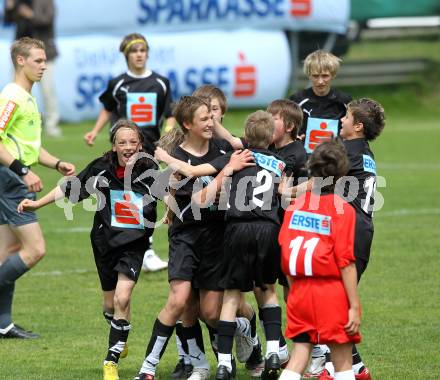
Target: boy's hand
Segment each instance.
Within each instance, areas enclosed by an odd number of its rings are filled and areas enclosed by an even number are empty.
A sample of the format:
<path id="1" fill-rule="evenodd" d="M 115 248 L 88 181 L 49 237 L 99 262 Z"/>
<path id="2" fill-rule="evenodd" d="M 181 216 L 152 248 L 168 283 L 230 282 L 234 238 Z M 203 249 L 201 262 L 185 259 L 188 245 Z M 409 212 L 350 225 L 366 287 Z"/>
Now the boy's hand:
<path id="1" fill-rule="evenodd" d="M 38 201 L 34 201 L 29 199 L 25 199 L 21 201 L 17 208 L 18 213 L 22 213 L 25 211 L 33 211 L 39 208 L 38 205 Z"/>
<path id="2" fill-rule="evenodd" d="M 350 308 L 348 314 L 348 322 L 344 327 L 348 335 L 353 335 L 359 332 L 360 322 L 361 324 L 361 318 L 359 309 L 355 308 Z"/>
<path id="3" fill-rule="evenodd" d="M 227 166 L 235 172 L 239 171 L 245 168 L 251 166 L 255 166 L 254 158 L 253 154 L 250 150 L 246 149 L 242 151 L 238 150 L 234 152 L 231 156 Z"/>
<path id="4" fill-rule="evenodd" d="M 156 148 L 154 154 L 154 158 L 158 160 L 159 161 L 167 163 L 170 156 L 163 148 L 157 147 Z"/>
<path id="5" fill-rule="evenodd" d="M 93 131 L 89 131 L 91 132 L 87 132 L 84 136 L 84 139 L 87 145 L 92 146 L 94 145 L 94 142 L 97 136 L 97 133 Z"/>
<path id="6" fill-rule="evenodd" d="M 72 164 L 67 162 L 61 161 L 60 162 L 58 165 L 57 171 L 60 173 L 64 176 L 70 176 L 75 175 L 75 166 Z"/>

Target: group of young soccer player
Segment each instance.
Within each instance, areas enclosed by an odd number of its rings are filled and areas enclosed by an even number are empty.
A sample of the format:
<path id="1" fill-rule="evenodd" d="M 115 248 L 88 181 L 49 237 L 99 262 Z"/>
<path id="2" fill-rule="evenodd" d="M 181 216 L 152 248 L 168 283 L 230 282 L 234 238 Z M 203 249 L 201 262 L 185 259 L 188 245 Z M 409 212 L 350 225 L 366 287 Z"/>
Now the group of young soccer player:
<path id="1" fill-rule="evenodd" d="M 312 83 L 311 89 L 271 102 L 265 111 L 259 110 L 249 115 L 245 123 L 243 137 L 235 137 L 222 125 L 227 107 L 226 97 L 218 87 L 206 85 L 177 101 L 171 112 L 168 81 L 149 71 L 152 88 L 142 90 L 156 100 L 155 118 L 140 126 L 129 119 L 133 98 L 141 95 L 122 90 L 126 81 L 136 80 L 132 72 L 112 82 L 101 97 L 104 107 L 93 133 L 84 136 L 90 145 L 110 115 L 110 110 L 123 104 L 126 118 L 115 120 L 110 132 L 111 150 L 93 161 L 77 175 L 70 177 L 39 200 L 25 199 L 16 206 L 19 213 L 28 213 L 64 197 L 75 203 L 97 195 L 98 205 L 91 233 L 91 243 L 103 294 L 104 316 L 110 325 L 108 348 L 103 367 L 103 380 L 118 380 L 119 359 L 127 355 L 127 342 L 130 329 L 130 306 L 132 292 L 141 271 L 143 258 L 154 230 L 157 200 L 163 200 L 168 207 L 167 215 L 169 247 L 168 277 L 169 294 L 153 325 L 137 380 L 154 380 L 157 368 L 174 330 L 179 356 L 178 363 L 170 378 L 210 379 L 210 366 L 206 356 L 200 320 L 208 327 L 211 347 L 217 359 L 216 380 L 234 379 L 236 375 L 236 360 L 243 363 L 251 376 L 265 379 L 299 380 L 309 366 L 306 376 L 322 379 L 372 379 L 354 345 L 362 340 L 359 331 L 361 312 L 357 284 L 368 263 L 373 233 L 372 217 L 376 176 L 374 157 L 368 143 L 379 135 L 384 127 L 384 110 L 376 101 L 367 98 L 351 101 L 349 97 L 332 89 L 331 84 L 339 66 L 339 59 L 329 53 L 317 50 L 306 58 L 304 68 Z M 146 41 L 141 35 L 130 35 L 121 50 L 134 67 L 146 62 L 136 58 L 149 51 Z M 283 287 L 287 313 L 285 334 L 282 330 L 283 314 L 276 290 L 276 281 Z M 154 147 L 161 117 L 168 117 L 172 124 Z M 264 351 L 257 332 L 257 315 L 261 323 L 266 343 Z M 258 314 L 245 299 L 246 292 L 254 292 Z M 156 159 L 173 169 L 162 172 L 152 156 L 153 151 Z M 284 336 L 293 340 L 295 349 L 290 353 Z M 235 339 L 236 354 L 231 353 Z"/>

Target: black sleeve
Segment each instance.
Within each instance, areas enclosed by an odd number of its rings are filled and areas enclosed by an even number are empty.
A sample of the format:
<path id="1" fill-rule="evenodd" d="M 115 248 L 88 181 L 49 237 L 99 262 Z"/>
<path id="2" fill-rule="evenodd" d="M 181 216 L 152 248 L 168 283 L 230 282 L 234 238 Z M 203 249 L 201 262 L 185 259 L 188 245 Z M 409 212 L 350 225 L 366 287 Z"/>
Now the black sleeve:
<path id="1" fill-rule="evenodd" d="M 99 96 L 99 100 L 103 105 L 104 108 L 109 112 L 111 112 L 116 109 L 117 105 L 112 93 L 115 86 L 115 79 L 111 79 L 108 83 L 107 89 Z"/>
<path id="2" fill-rule="evenodd" d="M 173 116 L 172 109 L 172 101 L 173 101 L 172 97 L 172 93 L 170 85 L 169 80 L 165 78 L 163 78 L 164 82 L 166 85 L 167 90 L 166 90 L 164 108 L 163 115 L 165 118 L 169 118 Z"/>
<path id="3" fill-rule="evenodd" d="M 227 140 L 219 139 L 215 141 L 219 147 L 219 148 L 225 152 L 230 152 L 234 151 L 234 149 L 230 143 Z"/>
<path id="4" fill-rule="evenodd" d="M 94 160 L 83 170 L 76 176 L 67 177 L 61 185 L 60 184 L 61 189 L 64 193 L 65 197 L 69 199 L 69 201 L 73 203 L 77 203 L 89 197 L 91 194 L 86 187 L 86 185 L 87 181 L 95 175 L 96 171 L 94 170 L 94 166 L 97 160 Z M 90 191 L 90 186 L 87 186 L 89 189 Z"/>
<path id="5" fill-rule="evenodd" d="M 223 155 L 217 157 L 209 163 L 212 166 L 219 172 L 226 166 L 233 152 L 234 151 L 231 151 Z"/>

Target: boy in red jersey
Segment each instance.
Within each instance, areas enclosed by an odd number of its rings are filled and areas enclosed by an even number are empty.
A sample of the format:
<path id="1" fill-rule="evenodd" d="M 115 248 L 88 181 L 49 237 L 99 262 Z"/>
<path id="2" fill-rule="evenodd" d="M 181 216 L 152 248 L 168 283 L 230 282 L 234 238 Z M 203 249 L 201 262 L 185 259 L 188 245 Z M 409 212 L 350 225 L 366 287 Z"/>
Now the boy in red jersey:
<path id="1" fill-rule="evenodd" d="M 326 344 L 330 347 L 335 368 L 335 380 L 354 380 L 351 351 L 353 343 L 359 343 L 361 339 L 359 332 L 360 320 L 360 303 L 357 291 L 357 276 L 354 253 L 355 209 L 335 193 L 335 182 L 347 173 L 349 162 L 344 147 L 336 141 L 324 142 L 316 148 L 310 159 L 309 167 L 314 183 L 313 189 L 295 200 L 286 212 L 279 237 L 282 253 L 282 267 L 288 278 L 291 285 L 287 303 L 287 323 L 286 336 L 293 339 L 295 346 L 291 360 L 281 375 L 280 380 L 299 380 L 307 365 L 314 344 Z"/>

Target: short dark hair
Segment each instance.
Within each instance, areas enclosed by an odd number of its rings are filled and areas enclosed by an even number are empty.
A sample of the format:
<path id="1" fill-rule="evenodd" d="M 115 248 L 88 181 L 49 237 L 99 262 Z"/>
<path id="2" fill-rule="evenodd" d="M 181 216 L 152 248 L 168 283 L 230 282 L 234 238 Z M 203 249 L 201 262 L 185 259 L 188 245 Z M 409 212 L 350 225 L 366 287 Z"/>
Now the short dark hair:
<path id="1" fill-rule="evenodd" d="M 293 125 L 293 128 L 291 132 L 291 138 L 296 141 L 299 128 L 302 126 L 303 118 L 303 113 L 301 109 L 298 104 L 291 100 L 285 99 L 278 99 L 271 102 L 266 110 L 275 117 L 278 113 L 283 120 L 284 127 L 285 129 Z"/>
<path id="2" fill-rule="evenodd" d="M 337 180 L 347 174 L 349 167 L 349 162 L 346 150 L 342 142 L 338 139 L 333 139 L 328 141 L 324 141 L 315 148 L 308 162 L 307 166 L 312 177 L 333 178 L 332 184 L 324 187 L 322 191 L 333 191 Z"/>
<path id="3" fill-rule="evenodd" d="M 140 143 L 143 143 L 144 139 L 143 135 L 140 129 L 135 122 L 123 118 L 121 119 L 120 119 L 111 127 L 110 132 L 110 141 L 113 145 L 114 144 L 116 140 L 116 135 L 119 130 L 123 128 L 125 128 L 130 129 L 136 132 L 139 138 Z"/>
<path id="4" fill-rule="evenodd" d="M 211 100 L 212 98 L 216 98 L 219 102 L 220 107 L 223 115 L 226 113 L 227 109 L 227 100 L 225 95 L 221 89 L 211 84 L 206 84 L 208 85 L 203 85 L 197 88 L 192 94 L 192 96 L 195 96 L 203 98 L 208 98 Z"/>
<path id="5" fill-rule="evenodd" d="M 380 103 L 374 100 L 367 98 L 361 98 L 350 102 L 347 107 L 352 114 L 354 123 L 362 123 L 365 139 L 369 141 L 374 139 L 380 135 L 385 126 L 385 117 L 384 110 Z"/>

